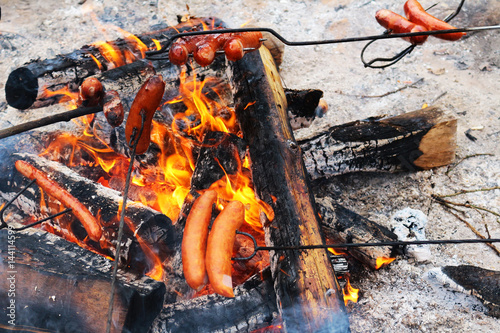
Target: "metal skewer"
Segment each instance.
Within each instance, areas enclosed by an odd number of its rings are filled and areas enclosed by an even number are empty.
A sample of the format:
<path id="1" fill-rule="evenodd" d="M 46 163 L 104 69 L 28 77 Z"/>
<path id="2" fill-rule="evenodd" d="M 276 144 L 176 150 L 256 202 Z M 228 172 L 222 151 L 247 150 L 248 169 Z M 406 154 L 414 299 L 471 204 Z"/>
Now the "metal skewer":
<path id="1" fill-rule="evenodd" d="M 309 245 L 287 246 L 258 246 L 256 240 L 252 235 L 245 232 L 236 231 L 238 233 L 248 237 L 254 242 L 254 252 L 246 257 L 242 257 L 230 258 L 233 260 L 248 260 L 254 257 L 258 251 L 284 251 L 291 250 L 295 251 L 299 250 L 320 249 L 337 248 L 335 249 L 366 247 L 395 247 L 413 245 L 427 245 L 435 244 L 433 245 L 446 244 L 460 244 L 483 243 L 489 243 L 500 242 L 500 239 L 464 239 L 432 240 L 399 241 L 378 242 L 370 243 L 349 243 L 329 244 Z"/>

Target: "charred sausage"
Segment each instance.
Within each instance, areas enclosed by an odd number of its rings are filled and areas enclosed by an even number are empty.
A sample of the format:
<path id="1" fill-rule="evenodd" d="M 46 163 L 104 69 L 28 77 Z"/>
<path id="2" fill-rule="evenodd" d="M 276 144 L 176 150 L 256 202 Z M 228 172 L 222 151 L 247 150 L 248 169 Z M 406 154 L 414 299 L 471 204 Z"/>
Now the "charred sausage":
<path id="1" fill-rule="evenodd" d="M 142 119 L 141 113 L 145 112 L 145 121 L 141 136 L 139 138 L 137 143 L 136 152 L 139 155 L 146 152 L 150 143 L 150 136 L 152 120 L 154 114 L 160 103 L 164 93 L 165 85 L 161 75 L 154 75 L 148 79 L 147 79 L 137 94 L 132 104 L 127 120 L 125 129 L 126 139 L 128 144 L 131 144 L 131 139 L 134 132 L 138 135 L 141 129 Z"/>
<path id="2" fill-rule="evenodd" d="M 119 95 L 117 91 L 113 90 L 110 90 L 105 93 L 103 100 L 103 111 L 108 123 L 113 127 L 120 126 L 124 119 L 124 109 Z"/>
<path id="3" fill-rule="evenodd" d="M 210 283 L 217 294 L 227 297 L 235 297 L 232 286 L 231 267 L 231 257 L 237 229 L 244 223 L 245 209 L 243 203 L 236 201 L 232 201 L 227 205 L 217 217 L 214 222 L 210 233 L 208 237 L 206 256 L 206 267 Z"/>
<path id="4" fill-rule="evenodd" d="M 61 202 L 66 207 L 72 209 L 72 213 L 78 218 L 87 232 L 90 239 L 97 242 L 102 237 L 102 229 L 98 221 L 86 207 L 82 203 L 45 174 L 26 161 L 18 160 L 15 164 L 16 169 L 24 176 L 32 180 L 35 179 L 40 188 L 45 191 L 51 196 Z"/>
<path id="5" fill-rule="evenodd" d="M 445 22 L 427 13 L 418 1 L 414 0 L 408 0 L 404 6 L 404 10 L 407 17 L 410 21 L 423 26 L 430 30 L 443 30 L 456 29 L 456 28 Z M 438 34 L 434 35 L 435 37 L 446 40 L 452 41 L 456 41 L 463 37 L 466 33 L 460 32 L 458 33 Z"/>
<path id="6" fill-rule="evenodd" d="M 411 22 L 405 18 L 389 10 L 383 9 L 378 11 L 375 16 L 378 23 L 385 28 L 390 30 L 394 33 L 402 33 L 419 32 L 428 31 L 424 26 Z M 428 36 L 424 35 L 425 36 L 417 36 L 402 38 L 414 45 L 421 45 L 427 40 Z"/>
<path id="7" fill-rule="evenodd" d="M 77 102 L 78 106 L 91 107 L 96 106 L 100 104 L 104 95 L 104 91 L 103 87 L 101 83 L 98 79 L 93 77 L 90 77 L 85 79 L 82 83 L 79 88 L 79 96 Z"/>
<path id="8" fill-rule="evenodd" d="M 197 291 L 201 290 L 208 282 L 208 277 L 206 272 L 205 259 L 208 231 L 212 213 L 212 207 L 217 198 L 217 192 L 210 190 L 203 193 L 200 197 L 196 199 L 187 218 L 184 230 L 182 244 L 181 248 L 182 252 L 182 256 L 183 270 L 186 281 L 189 286 Z"/>

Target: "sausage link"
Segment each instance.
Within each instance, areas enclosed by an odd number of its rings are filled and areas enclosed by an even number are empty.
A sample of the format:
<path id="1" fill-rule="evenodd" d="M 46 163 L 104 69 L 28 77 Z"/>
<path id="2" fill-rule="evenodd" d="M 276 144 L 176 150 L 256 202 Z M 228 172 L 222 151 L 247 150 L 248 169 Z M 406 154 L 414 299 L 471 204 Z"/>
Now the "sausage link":
<path id="1" fill-rule="evenodd" d="M 113 90 L 110 90 L 105 93 L 103 100 L 103 111 L 108 123 L 113 127 L 120 126 L 124 119 L 124 109 L 119 95 L 117 91 Z"/>
<path id="2" fill-rule="evenodd" d="M 243 33 L 234 34 L 234 36 L 227 40 L 224 46 L 224 49 L 227 59 L 231 61 L 235 61 L 239 60 L 243 57 L 245 53 L 244 49 L 257 49 L 261 46 L 262 32 L 241 32 Z"/>
<path id="3" fill-rule="evenodd" d="M 186 281 L 189 286 L 197 291 L 201 290 L 208 282 L 208 277 L 206 272 L 205 259 L 208 231 L 212 213 L 212 207 L 217 198 L 217 192 L 210 190 L 205 192 L 198 198 L 195 201 L 188 216 L 184 230 L 182 244 L 181 248 L 182 252 L 182 256 L 183 270 Z"/>
<path id="4" fill-rule="evenodd" d="M 91 107 L 96 106 L 101 103 L 102 99 L 104 95 L 104 91 L 103 87 L 101 83 L 98 79 L 93 77 L 90 77 L 85 79 L 82 83 L 79 88 L 79 96 L 77 102 L 79 106 Z"/>
<path id="5" fill-rule="evenodd" d="M 136 154 L 140 155 L 146 152 L 150 143 L 150 135 L 153 116 L 160 103 L 164 93 L 165 85 L 161 75 L 153 75 L 145 82 L 137 94 L 132 104 L 127 120 L 125 130 L 127 144 L 131 143 L 130 141 L 135 128 L 136 135 L 140 132 L 142 121 L 141 109 L 144 111 L 146 116 L 144 125 L 141 136 L 138 141 L 136 149 Z"/>
<path id="6" fill-rule="evenodd" d="M 384 9 L 377 11 L 375 17 L 378 23 L 385 28 L 390 30 L 394 33 L 402 33 L 417 32 L 428 31 L 425 27 L 412 22 L 401 16 L 389 10 Z M 421 45 L 427 40 L 428 36 L 424 35 L 425 36 L 416 36 L 404 38 L 403 39 L 415 45 Z"/>
<path id="7" fill-rule="evenodd" d="M 102 229 L 98 221 L 82 203 L 45 174 L 26 161 L 18 160 L 15 164 L 16 169 L 24 176 L 32 180 L 35 179 L 40 188 L 45 191 L 51 196 L 61 202 L 66 207 L 72 209 L 72 213 L 78 218 L 87 232 L 90 239 L 97 242 L 102 237 Z"/>
<path id="8" fill-rule="evenodd" d="M 442 30 L 455 29 L 455 27 L 427 13 L 418 1 L 414 0 L 408 0 L 404 6 L 404 10 L 407 17 L 410 21 L 423 26 L 430 30 Z M 463 37 L 466 33 L 460 32 L 461 33 L 456 33 L 440 34 L 432 35 L 438 38 L 451 41 L 456 41 Z"/>
<path id="9" fill-rule="evenodd" d="M 227 205 L 214 221 L 211 231 L 208 237 L 206 256 L 206 267 L 210 283 L 217 294 L 227 297 L 235 297 L 232 286 L 231 267 L 231 257 L 237 229 L 243 224 L 245 214 L 244 205 L 238 201 L 232 201 Z"/>

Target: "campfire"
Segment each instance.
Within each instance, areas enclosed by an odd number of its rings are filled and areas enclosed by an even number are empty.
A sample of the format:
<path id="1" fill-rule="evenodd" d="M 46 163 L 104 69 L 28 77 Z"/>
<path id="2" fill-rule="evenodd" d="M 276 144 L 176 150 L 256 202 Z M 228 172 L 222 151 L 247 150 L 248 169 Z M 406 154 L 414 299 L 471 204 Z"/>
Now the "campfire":
<path id="1" fill-rule="evenodd" d="M 393 242 L 399 237 L 385 227 L 364 218 L 326 196 L 314 198 L 313 191 L 323 179 L 359 171 L 426 170 L 451 163 L 455 157 L 457 119 L 437 106 L 399 115 L 352 122 L 328 128 L 323 134 L 296 140 L 290 123 L 305 115 L 293 110 L 302 110 L 310 120 L 326 110 L 319 91 L 283 89 L 275 61 L 281 59 L 270 35 L 257 37 L 238 32 L 225 33 L 226 25 L 217 18 L 190 18 L 177 25 L 135 36 L 119 28 L 124 38 L 109 42 L 96 42 L 63 56 L 28 63 L 12 72 L 6 85 L 6 100 L 17 109 L 67 108 L 61 117 L 72 118 L 71 123 L 8 136 L 2 143 L 7 148 L 3 164 L 10 166 L 0 185 L 5 236 L 16 233 L 15 248 L 25 259 L 16 261 L 17 271 L 32 279 L 19 287 L 17 302 L 30 311 L 17 308 L 17 325 L 51 329 L 66 326 L 55 314 L 61 312 L 89 331 L 142 332 L 221 330 L 258 332 L 329 331 L 349 332 L 348 303 L 358 301 L 358 287 L 350 279 L 361 264 L 372 270 L 389 266 L 400 253 L 397 246 L 332 248 L 325 244 Z M 172 43 L 171 35 L 215 29 L 219 34 L 185 36 Z M 78 286 L 75 292 L 59 293 L 58 286 L 70 283 Z M 41 118 L 28 126 L 39 127 L 51 120 Z M 166 44 L 170 45 L 170 54 L 159 53 Z M 159 90 L 157 104 L 151 94 L 155 88 Z M 29 291 L 43 285 L 43 293 Z M 206 43 L 213 46 L 213 54 L 207 51 Z M 66 311 L 60 302 L 71 304 Z"/>

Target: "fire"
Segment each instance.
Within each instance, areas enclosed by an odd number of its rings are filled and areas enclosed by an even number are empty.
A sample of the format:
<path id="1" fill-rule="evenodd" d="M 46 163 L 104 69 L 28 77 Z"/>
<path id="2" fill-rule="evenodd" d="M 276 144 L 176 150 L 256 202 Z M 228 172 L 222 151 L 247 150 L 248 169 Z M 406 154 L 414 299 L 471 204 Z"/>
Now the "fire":
<path id="1" fill-rule="evenodd" d="M 350 283 L 349 275 L 346 275 L 346 282 L 347 280 L 345 287 L 343 288 L 344 302 L 346 306 L 350 300 L 352 302 L 357 304 L 358 298 L 359 289 L 353 288 L 351 284 Z"/>
<path id="2" fill-rule="evenodd" d="M 42 87 L 41 89 L 42 93 L 41 93 L 39 98 L 42 99 L 47 99 L 56 96 L 60 96 L 59 99 L 58 103 L 68 103 L 68 107 L 69 109 L 73 109 L 77 108 L 76 101 L 78 98 L 78 92 L 71 91 L 68 87 L 64 87 L 60 89 L 56 90 L 49 90 L 48 87 Z"/>
<path id="3" fill-rule="evenodd" d="M 388 265 L 393 262 L 396 258 L 378 257 L 376 260 L 376 265 L 375 269 L 379 269 Z"/>
<path id="4" fill-rule="evenodd" d="M 335 248 L 328 248 L 328 251 L 335 255 L 341 255 L 345 254 L 344 252 L 336 250 Z"/>

